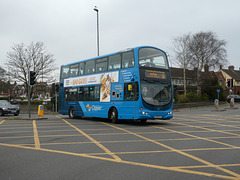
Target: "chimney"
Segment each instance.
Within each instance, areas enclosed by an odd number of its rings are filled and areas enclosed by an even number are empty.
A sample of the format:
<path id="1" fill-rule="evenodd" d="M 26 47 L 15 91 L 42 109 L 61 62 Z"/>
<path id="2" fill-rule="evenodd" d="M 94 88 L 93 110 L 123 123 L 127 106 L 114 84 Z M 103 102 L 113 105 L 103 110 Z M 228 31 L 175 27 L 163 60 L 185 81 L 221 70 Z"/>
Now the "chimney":
<path id="1" fill-rule="evenodd" d="M 222 65 L 220 65 L 220 70 L 222 70 Z"/>
<path id="2" fill-rule="evenodd" d="M 205 64 L 204 67 L 204 72 L 209 72 L 209 68 L 208 64 Z"/>
<path id="3" fill-rule="evenodd" d="M 234 66 L 232 66 L 234 65 L 230 66 L 229 65 L 228 70 L 234 70 Z"/>

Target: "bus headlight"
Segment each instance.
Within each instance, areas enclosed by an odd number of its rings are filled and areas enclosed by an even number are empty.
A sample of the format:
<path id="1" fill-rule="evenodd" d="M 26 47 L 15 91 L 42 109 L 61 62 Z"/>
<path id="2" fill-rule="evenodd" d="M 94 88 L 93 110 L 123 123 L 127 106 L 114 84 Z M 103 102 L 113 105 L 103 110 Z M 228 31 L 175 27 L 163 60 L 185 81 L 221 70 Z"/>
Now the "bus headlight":
<path id="1" fill-rule="evenodd" d="M 142 114 L 144 115 L 145 113 L 143 110 Z"/>

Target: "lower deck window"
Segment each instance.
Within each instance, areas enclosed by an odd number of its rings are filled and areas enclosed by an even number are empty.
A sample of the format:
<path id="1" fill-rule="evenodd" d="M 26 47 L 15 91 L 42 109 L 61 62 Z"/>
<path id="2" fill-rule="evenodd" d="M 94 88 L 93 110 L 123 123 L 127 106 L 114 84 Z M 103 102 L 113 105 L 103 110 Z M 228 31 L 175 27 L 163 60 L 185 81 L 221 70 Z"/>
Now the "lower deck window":
<path id="1" fill-rule="evenodd" d="M 99 101 L 100 99 L 100 86 L 89 86 L 87 87 L 69 88 L 65 89 L 65 101 Z"/>

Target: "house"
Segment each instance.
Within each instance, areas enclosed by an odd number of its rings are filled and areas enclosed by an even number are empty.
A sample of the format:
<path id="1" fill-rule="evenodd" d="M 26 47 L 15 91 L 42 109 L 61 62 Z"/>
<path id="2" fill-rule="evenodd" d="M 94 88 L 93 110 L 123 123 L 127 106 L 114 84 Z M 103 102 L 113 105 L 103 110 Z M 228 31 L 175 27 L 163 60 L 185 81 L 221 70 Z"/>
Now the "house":
<path id="1" fill-rule="evenodd" d="M 183 94 L 184 92 L 184 69 L 182 68 L 171 67 L 171 73 L 173 85 L 177 85 L 178 89 L 178 94 Z M 197 68 L 192 69 L 194 70 L 185 69 L 186 79 L 187 91 L 192 90 L 196 91 L 197 89 Z M 206 65 L 204 66 L 204 70 L 205 71 L 201 72 L 201 84 L 208 83 L 206 82 L 210 79 L 218 79 L 217 75 L 212 71 L 209 71 L 209 69 L 208 65 Z"/>
<path id="2" fill-rule="evenodd" d="M 0 81 L 0 98 L 4 98 L 5 99 L 10 98 L 10 95 L 11 97 L 14 93 L 14 90 L 16 86 L 16 82 L 12 84 L 11 82 L 10 84 L 10 81 L 5 82 L 1 80 Z"/>
<path id="3" fill-rule="evenodd" d="M 26 99 L 27 97 L 27 91 L 26 87 L 22 84 L 19 84 L 15 82 L 14 83 L 8 82 L 10 81 L 6 82 L 0 80 L 0 99 L 16 99 L 14 98 L 22 99 Z M 45 82 L 37 82 L 34 87 L 34 94 L 33 92 L 32 98 L 35 97 L 35 98 L 37 97 L 41 99 L 46 99 L 50 98 L 50 94 L 52 87 L 53 86 L 49 85 Z"/>
<path id="4" fill-rule="evenodd" d="M 220 66 L 220 68 L 219 72 L 221 72 L 225 80 L 225 86 L 226 86 L 227 80 L 228 79 L 233 79 L 233 87 L 226 87 L 226 91 L 227 89 L 228 94 L 235 94 L 240 95 L 240 67 L 239 70 L 235 70 L 234 67 L 235 66 L 229 66 L 228 69 L 222 69 L 222 66 Z"/>

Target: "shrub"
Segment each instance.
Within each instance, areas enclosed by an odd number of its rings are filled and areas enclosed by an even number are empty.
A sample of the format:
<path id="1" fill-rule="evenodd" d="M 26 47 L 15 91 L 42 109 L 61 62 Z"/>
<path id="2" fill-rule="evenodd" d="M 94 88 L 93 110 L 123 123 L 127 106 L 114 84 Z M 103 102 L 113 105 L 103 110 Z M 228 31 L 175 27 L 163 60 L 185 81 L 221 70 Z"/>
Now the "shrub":
<path id="1" fill-rule="evenodd" d="M 204 101 L 208 101 L 209 99 L 208 95 L 206 93 L 202 95 L 200 94 L 198 94 L 192 91 L 189 92 L 185 95 L 187 96 L 182 95 L 178 95 L 178 102 L 181 103 L 186 103 L 195 102 Z"/>

